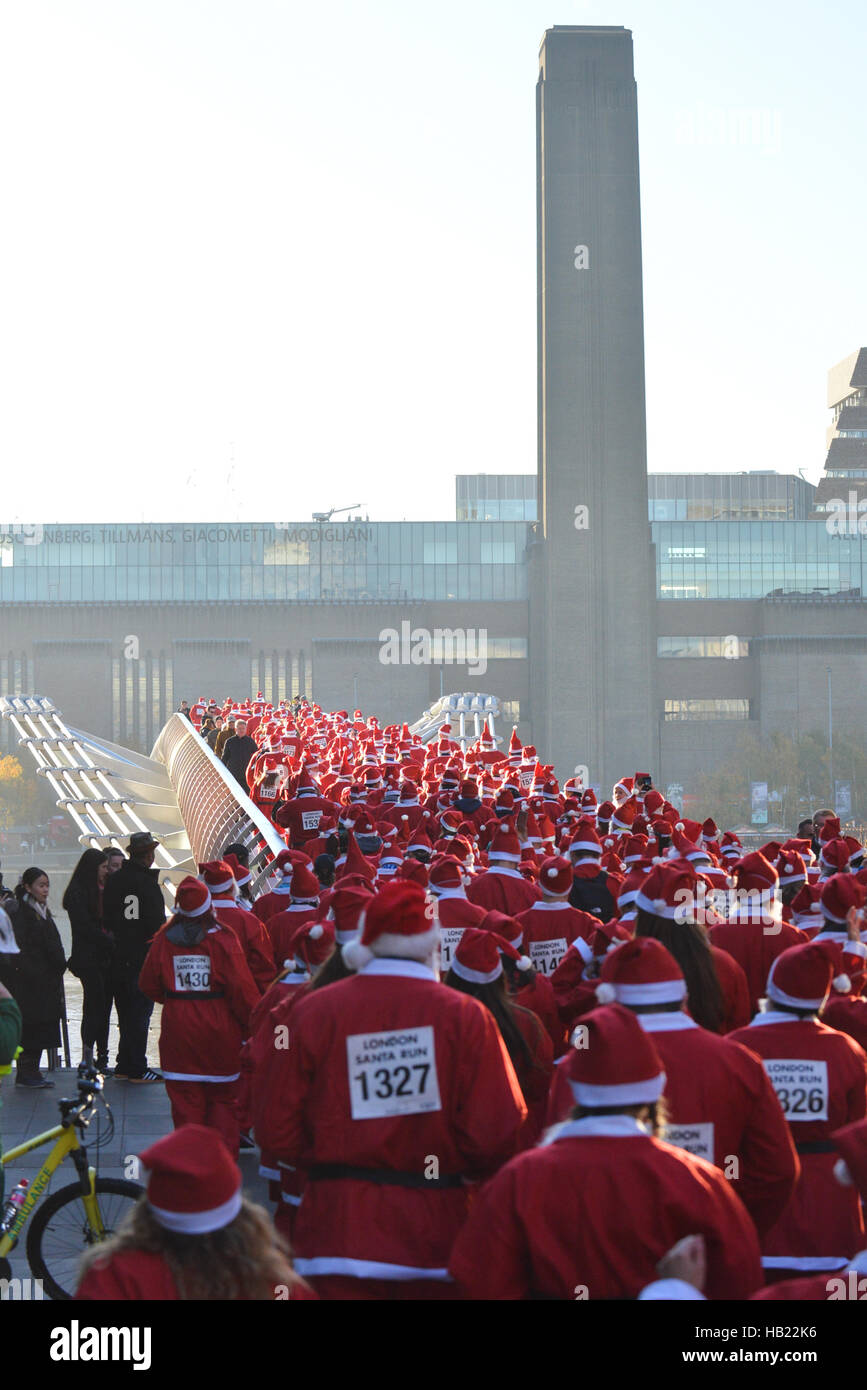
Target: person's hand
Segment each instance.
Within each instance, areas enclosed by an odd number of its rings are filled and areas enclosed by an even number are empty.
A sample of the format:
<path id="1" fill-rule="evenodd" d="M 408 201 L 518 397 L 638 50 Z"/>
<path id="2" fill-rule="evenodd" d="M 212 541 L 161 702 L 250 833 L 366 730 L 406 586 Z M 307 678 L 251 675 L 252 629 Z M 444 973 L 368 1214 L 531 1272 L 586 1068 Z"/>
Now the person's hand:
<path id="1" fill-rule="evenodd" d="M 849 941 L 860 941 L 863 921 L 863 911 L 853 905 L 849 910 L 846 917 L 847 933 Z"/>
<path id="2" fill-rule="evenodd" d="M 660 1278 L 679 1279 L 691 1285 L 701 1293 L 704 1289 L 706 1274 L 706 1249 L 704 1235 L 696 1234 L 685 1237 L 671 1248 L 656 1266 Z"/>

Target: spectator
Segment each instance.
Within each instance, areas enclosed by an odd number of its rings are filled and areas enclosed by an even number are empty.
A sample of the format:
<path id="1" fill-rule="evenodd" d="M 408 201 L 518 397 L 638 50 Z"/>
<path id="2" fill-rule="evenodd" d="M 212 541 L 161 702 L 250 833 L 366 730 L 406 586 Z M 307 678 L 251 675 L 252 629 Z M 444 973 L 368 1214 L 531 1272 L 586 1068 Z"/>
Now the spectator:
<path id="1" fill-rule="evenodd" d="M 39 1067 L 42 1051 L 60 1046 L 60 1021 L 64 1012 L 63 977 L 66 967 L 66 960 L 60 936 L 47 904 L 50 886 L 48 877 L 38 866 L 26 869 L 16 890 L 16 907 L 11 917 L 18 954 L 4 957 L 4 982 L 14 996 L 22 1015 L 21 1051 L 17 1066 L 16 1085 L 31 1088 L 48 1088 L 54 1084 L 43 1076 Z"/>
<path id="2" fill-rule="evenodd" d="M 187 718 L 191 719 L 190 707 L 188 701 L 182 700 L 177 711 Z"/>
<path id="3" fill-rule="evenodd" d="M 0 1078 L 9 1073 L 19 1045 L 22 1027 L 22 1019 L 20 1009 L 4 985 L 0 983 Z M 10 919 L 4 910 L 0 906 L 0 955 L 18 955 L 18 949 Z M 0 1162 L 0 1205 L 4 1197 L 4 1169 Z M 0 1138 L 0 1158 L 2 1158 L 2 1138 Z"/>
<path id="4" fill-rule="evenodd" d="M 103 891 L 107 873 L 108 857 L 102 850 L 91 848 L 84 851 L 74 870 L 63 899 L 63 906 L 69 917 L 72 935 L 72 951 L 68 968 L 82 982 L 83 1000 L 81 1027 L 82 1061 L 90 1067 L 94 1066 L 94 1047 L 97 1053 L 96 1065 L 102 1073 L 108 1069 L 108 1043 L 112 998 L 112 963 L 115 943 L 103 925 Z"/>
<path id="5" fill-rule="evenodd" d="M 206 736 L 206 740 L 210 748 L 215 751 L 218 739 L 224 727 L 224 722 L 221 715 L 217 714 L 213 716 L 211 729 Z"/>
<path id="6" fill-rule="evenodd" d="M 827 807 L 816 811 L 813 816 L 812 821 L 812 840 L 811 847 L 814 854 L 818 859 L 821 852 L 822 846 L 820 837 L 822 829 L 827 819 L 835 817 L 835 812 Z"/>
<path id="7" fill-rule="evenodd" d="M 85 1255 L 77 1296 L 78 1300 L 262 1300 L 314 1297 L 293 1271 L 288 1247 L 275 1230 L 266 1212 L 243 1197 L 241 1172 L 220 1137 L 212 1130 L 193 1123 L 161 1139 L 140 1156 L 150 1175 L 147 1191 L 120 1230 Z"/>
<path id="8" fill-rule="evenodd" d="M 121 1034 L 114 1078 L 141 1083 L 162 1081 L 161 1075 L 147 1065 L 147 1035 L 153 1004 L 138 988 L 138 978 L 153 937 L 165 920 L 165 907 L 157 870 L 152 867 L 159 842 L 146 831 L 131 836 L 127 849 L 128 857 L 117 872 L 106 878 L 103 897 L 103 926 L 116 939 L 112 986 Z"/>
<path id="9" fill-rule="evenodd" d="M 106 876 L 110 876 L 119 870 L 124 860 L 124 855 L 122 850 L 114 846 L 110 846 L 105 850 L 106 858 Z"/>
<path id="10" fill-rule="evenodd" d="M 245 792 L 247 791 L 246 772 L 251 759 L 258 749 L 254 739 L 248 735 L 246 721 L 238 719 L 234 724 L 234 733 L 225 743 L 221 760 Z"/>

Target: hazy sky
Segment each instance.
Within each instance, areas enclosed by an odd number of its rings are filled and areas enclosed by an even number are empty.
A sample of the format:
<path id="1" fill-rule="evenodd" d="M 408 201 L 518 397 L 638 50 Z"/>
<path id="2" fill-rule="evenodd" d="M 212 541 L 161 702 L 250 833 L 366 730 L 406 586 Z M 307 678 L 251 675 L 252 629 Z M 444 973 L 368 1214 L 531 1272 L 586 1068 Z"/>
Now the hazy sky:
<path id="1" fill-rule="evenodd" d="M 864 53 L 867 15 L 861 0 L 819 4 L 748 0 L 632 0 L 619 6 L 578 0 L 442 0 L 432 7 L 387 0 L 335 0 L 317 7 L 281 0 L 0 0 L 0 153 L 4 201 L 0 311 L 2 521 L 305 519 L 314 510 L 360 502 L 372 519 L 453 517 L 455 471 L 528 472 L 536 469 L 535 186 L 534 92 L 540 38 L 550 24 L 623 24 L 633 30 L 639 100 L 650 469 L 658 471 L 772 468 L 816 475 L 824 459 L 827 367 L 867 341 Z"/>

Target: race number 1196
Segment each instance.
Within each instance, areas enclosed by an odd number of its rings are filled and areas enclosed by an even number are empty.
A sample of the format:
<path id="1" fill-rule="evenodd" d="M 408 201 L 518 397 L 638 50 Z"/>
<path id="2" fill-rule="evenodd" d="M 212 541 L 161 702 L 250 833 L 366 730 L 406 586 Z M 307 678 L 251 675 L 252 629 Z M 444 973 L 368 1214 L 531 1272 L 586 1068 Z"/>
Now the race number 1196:
<path id="1" fill-rule="evenodd" d="M 350 1104 L 352 1119 L 383 1118 L 441 1110 L 438 1082 L 433 1026 L 411 1027 L 381 1034 L 349 1036 L 346 1041 Z"/>

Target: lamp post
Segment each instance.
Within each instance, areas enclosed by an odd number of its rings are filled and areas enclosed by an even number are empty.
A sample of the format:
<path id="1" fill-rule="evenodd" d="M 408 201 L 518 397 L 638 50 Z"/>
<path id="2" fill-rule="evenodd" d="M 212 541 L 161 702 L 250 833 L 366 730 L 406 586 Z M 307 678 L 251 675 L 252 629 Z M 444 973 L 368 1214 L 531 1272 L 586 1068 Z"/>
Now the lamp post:
<path id="1" fill-rule="evenodd" d="M 831 669 L 830 665 L 826 666 L 828 695 L 828 730 L 829 754 L 830 805 L 836 815 L 836 803 L 833 760 L 833 723 L 832 700 L 832 682 Z"/>

